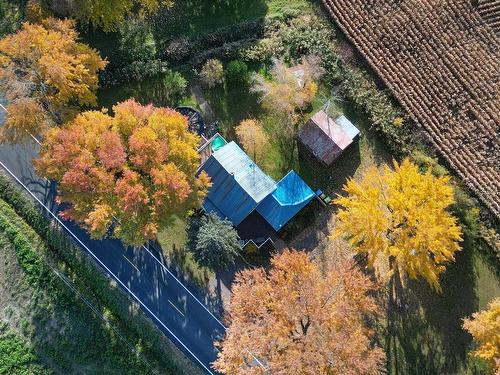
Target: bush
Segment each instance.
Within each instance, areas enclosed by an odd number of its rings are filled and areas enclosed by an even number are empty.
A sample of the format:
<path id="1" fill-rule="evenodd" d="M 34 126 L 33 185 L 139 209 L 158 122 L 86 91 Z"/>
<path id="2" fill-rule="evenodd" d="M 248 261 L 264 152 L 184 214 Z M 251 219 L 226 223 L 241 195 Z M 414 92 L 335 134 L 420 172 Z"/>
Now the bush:
<path id="1" fill-rule="evenodd" d="M 0 0 L 0 38 L 7 34 L 15 32 L 20 26 L 21 22 L 21 13 L 18 6 L 12 3 L 7 0 Z"/>
<path id="2" fill-rule="evenodd" d="M 247 84 L 249 75 L 248 72 L 248 67 L 246 63 L 240 60 L 233 60 L 227 65 L 226 70 L 226 77 L 228 82 L 232 84 Z"/>
<path id="3" fill-rule="evenodd" d="M 167 103 L 174 107 L 185 96 L 187 87 L 187 80 L 178 72 L 168 70 L 163 79 L 163 83 L 165 90 L 163 97 Z"/>
<path id="4" fill-rule="evenodd" d="M 220 219 L 217 215 L 211 213 L 200 218 L 195 216 L 189 220 L 188 227 L 188 246 L 193 255 L 194 259 L 201 265 L 216 270 L 224 268 L 234 264 L 235 258 L 241 250 L 239 243 L 239 237 L 231 222 L 227 220 Z"/>
<path id="5" fill-rule="evenodd" d="M 51 374 L 52 372 L 42 366 L 39 358 L 31 346 L 26 341 L 16 334 L 14 330 L 8 330 L 7 324 L 0 324 L 0 374 L 7 374 L 28 375 L 33 374 Z"/>
<path id="6" fill-rule="evenodd" d="M 222 83 L 224 76 L 224 72 L 222 63 L 216 59 L 208 59 L 202 67 L 199 73 L 199 77 L 202 83 L 207 87 L 212 88 Z"/>
<path id="7" fill-rule="evenodd" d="M 121 64 L 129 64 L 138 61 L 147 61 L 154 60 L 156 55 L 156 45 L 154 37 L 148 25 L 144 20 L 132 18 L 120 25 L 119 34 L 119 52 L 122 59 Z"/>
<path id="8" fill-rule="evenodd" d="M 173 40 L 167 45 L 163 54 L 163 57 L 174 62 L 181 62 L 185 60 L 189 57 L 192 52 L 195 43 L 190 39 L 186 37 L 182 37 L 177 39 Z"/>
<path id="9" fill-rule="evenodd" d="M 417 164 L 421 172 L 425 174 L 429 168 L 436 177 L 441 177 L 448 174 L 448 171 L 443 166 L 439 164 L 437 159 L 429 156 L 421 151 L 417 150 L 413 150 L 411 154 L 411 160 L 416 164 Z"/>

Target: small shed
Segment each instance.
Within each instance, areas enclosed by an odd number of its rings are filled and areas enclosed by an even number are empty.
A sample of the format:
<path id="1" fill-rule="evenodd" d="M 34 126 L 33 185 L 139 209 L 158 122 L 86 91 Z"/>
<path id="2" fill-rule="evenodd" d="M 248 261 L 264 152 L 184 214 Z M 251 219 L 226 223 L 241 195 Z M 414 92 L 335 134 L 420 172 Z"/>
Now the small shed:
<path id="1" fill-rule="evenodd" d="M 323 110 L 321 110 L 313 115 L 309 121 L 299 130 L 298 137 L 307 149 L 318 159 L 327 166 L 331 165 L 335 159 L 339 157 L 345 149 L 351 145 L 355 141 L 359 135 L 359 130 L 343 115 L 333 119 Z"/>

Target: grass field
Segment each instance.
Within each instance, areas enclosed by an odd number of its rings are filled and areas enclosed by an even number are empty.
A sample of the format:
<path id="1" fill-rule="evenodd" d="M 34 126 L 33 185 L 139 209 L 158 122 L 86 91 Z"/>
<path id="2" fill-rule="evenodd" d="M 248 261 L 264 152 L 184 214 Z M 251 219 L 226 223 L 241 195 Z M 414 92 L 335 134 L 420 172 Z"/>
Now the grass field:
<path id="1" fill-rule="evenodd" d="M 402 307 L 389 306 L 386 320 L 380 333 L 380 337 L 388 356 L 389 374 L 487 374 L 487 366 L 467 354 L 472 347 L 471 336 L 462 329 L 462 319 L 469 316 L 474 312 L 485 307 L 491 296 L 500 296 L 500 283 L 486 266 L 482 260 L 475 252 L 472 244 L 466 244 L 463 251 L 458 255 L 455 263 L 450 264 L 442 279 L 443 294 L 437 294 L 428 287 L 424 281 L 410 282 L 407 290 L 401 292 Z"/>
<path id="2" fill-rule="evenodd" d="M 0 373 L 15 374 L 65 374 L 74 373 L 97 374 L 147 374 L 152 372 L 163 374 L 196 373 L 196 369 L 189 366 L 182 369 L 173 365 L 168 355 L 158 357 L 148 347 L 149 343 L 143 343 L 113 311 L 88 288 L 89 281 L 81 278 L 69 265 L 51 251 L 48 244 L 4 201 L 0 199 L 0 248 L 2 259 L 0 266 Z M 127 314 L 138 315 L 131 309 Z M 120 304 L 118 297 L 114 303 Z"/>
<path id="3" fill-rule="evenodd" d="M 32 353 L 31 357 L 36 358 L 48 368 L 58 372 L 76 372 L 84 368 L 87 372 L 96 374 L 102 371 L 118 374 L 133 369 L 137 371 L 146 371 L 145 365 L 140 363 L 140 357 L 136 358 L 110 328 L 93 314 L 91 310 L 72 295 L 61 281 L 55 277 L 43 263 L 47 260 L 36 253 L 46 246 L 43 242 L 4 201 L 0 201 L 0 215 L 4 218 L 8 218 L 11 229 L 19 232 L 30 244 L 30 257 L 37 260 L 30 263 L 28 268 L 19 259 L 17 246 L 5 231 L 0 232 L 0 243 L 4 262 L 1 276 L 4 293 L 1 304 L 1 320 L 6 331 L 1 341 L 13 349 L 25 340 L 24 346 L 29 348 L 28 353 Z M 19 371 L 29 364 L 22 365 L 24 359 L 20 355 Z M 18 339 L 13 338 L 14 332 Z"/>
<path id="4" fill-rule="evenodd" d="M 175 2 L 174 7 L 159 18 L 164 21 L 159 23 L 155 32 L 160 39 L 164 39 L 177 38 L 181 36 L 186 36 L 190 37 L 211 32 L 223 27 L 234 25 L 239 23 L 264 17 L 282 17 L 286 15 L 296 15 L 301 11 L 311 6 L 307 0 L 215 0 L 208 1 L 203 0 L 188 0 Z"/>

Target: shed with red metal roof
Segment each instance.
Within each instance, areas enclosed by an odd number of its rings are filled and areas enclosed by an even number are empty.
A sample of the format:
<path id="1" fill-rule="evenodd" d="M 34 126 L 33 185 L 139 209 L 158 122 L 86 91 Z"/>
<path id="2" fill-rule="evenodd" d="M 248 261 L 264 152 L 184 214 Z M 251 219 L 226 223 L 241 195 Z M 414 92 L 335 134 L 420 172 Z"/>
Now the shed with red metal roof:
<path id="1" fill-rule="evenodd" d="M 321 110 L 313 115 L 310 119 L 298 132 L 298 137 L 307 149 L 318 159 L 327 166 L 331 165 L 335 159 L 339 157 L 343 151 L 355 141 L 359 134 L 359 130 L 343 115 L 333 119 L 323 110 Z"/>

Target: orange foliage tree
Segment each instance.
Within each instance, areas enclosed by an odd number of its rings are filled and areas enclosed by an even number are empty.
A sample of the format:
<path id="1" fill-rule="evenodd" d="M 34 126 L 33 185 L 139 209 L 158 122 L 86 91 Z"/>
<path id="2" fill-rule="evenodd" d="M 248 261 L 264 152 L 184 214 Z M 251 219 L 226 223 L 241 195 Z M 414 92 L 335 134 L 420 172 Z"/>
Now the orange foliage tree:
<path id="1" fill-rule="evenodd" d="M 26 139 L 31 134 L 38 135 L 55 123 L 59 123 L 68 115 L 70 104 L 96 105 L 95 92 L 98 86 L 98 78 L 97 73 L 105 67 L 106 63 L 94 49 L 76 41 L 78 35 L 71 20 L 45 19 L 42 24 L 24 23 L 19 31 L 0 40 L 0 89 L 8 101 L 6 121 L 0 132 L 1 140 L 14 142 Z"/>
<path id="2" fill-rule="evenodd" d="M 246 270 L 238 274 L 233 285 L 233 292 L 226 318 L 229 325 L 225 338 L 220 344 L 221 350 L 213 367 L 225 374 L 374 374 L 382 372 L 385 357 L 383 350 L 371 344 L 371 332 L 365 324 L 366 319 L 379 311 L 375 303 L 368 294 L 373 286 L 370 280 L 356 268 L 352 260 L 347 259 L 339 261 L 323 276 L 319 268 L 305 253 L 287 250 L 273 257 L 271 269 L 267 272 L 262 268 Z"/>
<path id="3" fill-rule="evenodd" d="M 185 117 L 171 109 L 140 105 L 131 99 L 113 106 L 114 117 L 105 112 L 91 111 L 82 113 L 62 128 L 52 128 L 46 134 L 41 150 L 41 158 L 35 162 L 38 173 L 59 182 L 58 201 L 71 204 L 62 213 L 63 217 L 74 220 L 84 226 L 94 238 L 101 238 L 107 235 L 113 223 L 113 236 L 130 245 L 140 245 L 146 240 L 155 238 L 160 228 L 167 226 L 174 214 L 183 214 L 202 199 L 210 182 L 207 174 L 195 175 L 200 160 L 197 151 L 198 137 L 188 131 L 188 125 Z"/>

